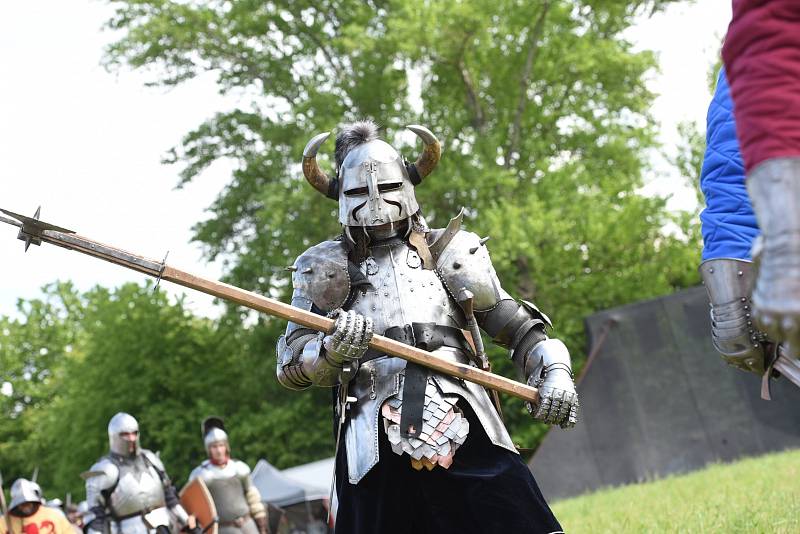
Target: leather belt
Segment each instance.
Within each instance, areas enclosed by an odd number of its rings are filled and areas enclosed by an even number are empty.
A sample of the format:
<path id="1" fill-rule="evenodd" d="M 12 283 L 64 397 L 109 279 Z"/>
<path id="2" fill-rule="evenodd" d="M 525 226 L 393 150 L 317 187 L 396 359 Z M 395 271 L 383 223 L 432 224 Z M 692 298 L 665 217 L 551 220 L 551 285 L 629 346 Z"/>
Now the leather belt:
<path id="1" fill-rule="evenodd" d="M 432 323 L 413 323 L 409 325 L 389 327 L 382 335 L 396 341 L 432 352 L 443 346 L 465 350 L 468 354 L 472 352 L 472 348 L 467 339 L 463 330 L 454 327 Z M 382 352 L 374 349 L 369 349 L 360 360 L 361 363 L 386 355 Z"/>
<path id="2" fill-rule="evenodd" d="M 413 323 L 409 325 L 391 327 L 385 331 L 383 335 L 396 341 L 431 352 L 444 346 L 461 349 L 472 355 L 472 349 L 463 331 L 454 327 L 432 323 Z M 403 388 L 403 402 L 401 415 L 400 428 L 401 435 L 405 437 L 418 437 L 422 432 L 425 395 L 429 373 L 429 369 L 413 363 L 408 362 L 405 369 Z M 384 355 L 385 354 L 371 349 L 360 359 L 362 363 Z"/>
<path id="3" fill-rule="evenodd" d="M 111 514 L 112 518 L 118 523 L 131 518 L 139 516 L 143 517 L 151 512 L 160 508 L 165 507 L 164 504 L 152 507 L 147 507 L 142 510 L 130 514 L 122 515 L 116 515 L 112 510 Z"/>

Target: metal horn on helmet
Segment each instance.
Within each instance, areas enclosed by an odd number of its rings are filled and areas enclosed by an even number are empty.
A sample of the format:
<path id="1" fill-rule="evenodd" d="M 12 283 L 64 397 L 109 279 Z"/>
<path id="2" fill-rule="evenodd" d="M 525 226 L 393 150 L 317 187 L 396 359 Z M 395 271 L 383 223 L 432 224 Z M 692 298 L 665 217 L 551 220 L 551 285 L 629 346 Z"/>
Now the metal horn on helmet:
<path id="1" fill-rule="evenodd" d="M 422 152 L 414 163 L 407 166 L 410 179 L 415 186 L 419 184 L 422 180 L 432 172 L 439 162 L 441 155 L 441 144 L 432 132 L 424 126 L 418 125 L 408 125 L 407 128 L 418 136 L 424 142 L 424 148 Z"/>
<path id="2" fill-rule="evenodd" d="M 317 153 L 319 148 L 326 140 L 330 136 L 330 132 L 324 132 L 315 136 L 309 141 L 304 149 L 302 165 L 304 176 L 311 185 L 321 193 L 331 199 L 338 200 L 338 179 L 329 177 L 320 167 L 316 159 Z"/>

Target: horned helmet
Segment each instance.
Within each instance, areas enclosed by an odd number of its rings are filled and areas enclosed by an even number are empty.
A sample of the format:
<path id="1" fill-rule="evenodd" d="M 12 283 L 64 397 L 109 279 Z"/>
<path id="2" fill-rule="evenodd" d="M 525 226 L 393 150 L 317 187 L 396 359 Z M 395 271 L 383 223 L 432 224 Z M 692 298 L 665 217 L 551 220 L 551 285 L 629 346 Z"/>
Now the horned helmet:
<path id="1" fill-rule="evenodd" d="M 312 138 L 305 147 L 303 155 L 303 171 L 308 182 L 321 193 L 339 202 L 339 222 L 344 226 L 375 227 L 408 219 L 419 211 L 414 189 L 436 166 L 441 156 L 441 146 L 438 140 L 426 127 L 409 124 L 408 129 L 413 132 L 423 141 L 424 149 L 414 163 L 407 163 L 393 147 L 378 137 L 378 127 L 373 121 L 365 120 L 346 125 L 336 137 L 335 155 L 337 175 L 331 179 L 319 166 L 315 158 L 319 148 L 329 136 L 330 132 L 321 133 Z"/>
<path id="2" fill-rule="evenodd" d="M 123 456 L 134 456 L 140 451 L 139 436 L 139 428 L 137 420 L 129 414 L 123 412 L 119 412 L 113 416 L 109 422 L 108 427 L 109 447 L 111 452 Z M 123 433 L 135 434 L 134 446 L 131 452 L 130 440 L 122 437 Z"/>

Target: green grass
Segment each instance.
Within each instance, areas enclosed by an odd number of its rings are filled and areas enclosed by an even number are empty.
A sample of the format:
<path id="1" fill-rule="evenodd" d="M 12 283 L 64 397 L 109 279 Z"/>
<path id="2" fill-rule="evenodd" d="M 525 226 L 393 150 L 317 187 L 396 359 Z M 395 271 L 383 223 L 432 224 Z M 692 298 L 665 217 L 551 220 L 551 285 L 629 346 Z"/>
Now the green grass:
<path id="1" fill-rule="evenodd" d="M 697 472 L 646 483 L 599 491 L 595 493 L 554 503 L 552 507 L 566 533 L 652 533 L 668 532 L 717 533 L 800 533 L 800 449 L 737 461 L 731 464 L 716 464 Z"/>

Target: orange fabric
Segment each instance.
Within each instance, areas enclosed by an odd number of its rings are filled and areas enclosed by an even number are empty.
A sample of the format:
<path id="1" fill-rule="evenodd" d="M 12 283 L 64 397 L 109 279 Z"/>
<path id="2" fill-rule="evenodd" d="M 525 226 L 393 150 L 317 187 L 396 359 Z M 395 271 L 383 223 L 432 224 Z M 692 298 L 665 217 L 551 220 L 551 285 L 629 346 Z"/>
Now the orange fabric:
<path id="1" fill-rule="evenodd" d="M 12 515 L 7 516 L 10 520 L 11 528 L 13 534 L 75 534 L 72 526 L 62 512 L 56 509 L 50 508 L 42 505 L 36 513 L 28 517 L 19 517 Z M 0 521 L 0 534 L 7 534 L 7 530 L 5 521 Z"/>

